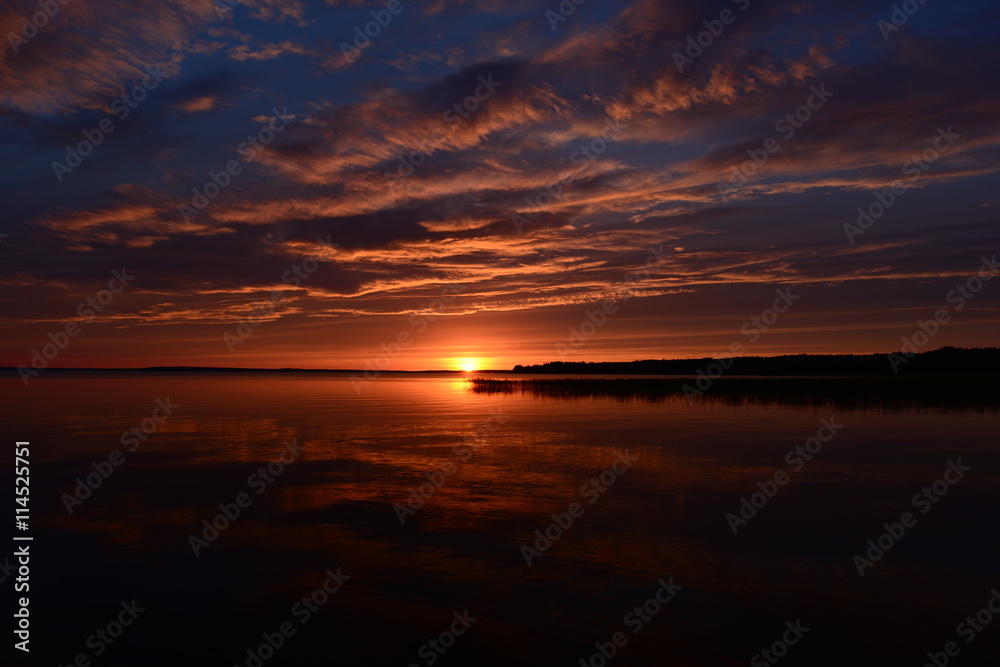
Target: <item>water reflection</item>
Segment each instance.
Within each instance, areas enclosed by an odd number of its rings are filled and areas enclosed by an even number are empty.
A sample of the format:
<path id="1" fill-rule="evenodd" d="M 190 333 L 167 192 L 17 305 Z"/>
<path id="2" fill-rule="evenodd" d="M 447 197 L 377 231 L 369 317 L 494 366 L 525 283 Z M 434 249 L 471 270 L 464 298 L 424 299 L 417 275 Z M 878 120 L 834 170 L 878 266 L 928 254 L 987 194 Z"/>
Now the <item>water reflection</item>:
<path id="1" fill-rule="evenodd" d="M 832 397 L 781 390 L 755 399 L 720 385 L 695 403 L 652 386 L 616 385 L 601 379 L 568 392 L 559 382 L 480 392 L 459 376 L 383 376 L 358 395 L 345 375 L 55 374 L 33 380 L 31 392 L 10 392 L 4 431 L 33 441 L 32 501 L 37 515 L 38 572 L 39 659 L 66 665 L 108 610 L 133 597 L 148 604 L 148 620 L 101 658 L 101 664 L 245 664 L 245 648 L 287 617 L 289 606 L 320 584 L 326 568 L 341 566 L 353 579 L 268 665 L 348 665 L 425 664 L 415 651 L 464 608 L 480 619 L 440 665 L 574 665 L 622 627 L 622 615 L 648 598 L 660 577 L 673 577 L 686 588 L 613 659 L 616 665 L 743 665 L 791 618 L 809 619 L 811 634 L 783 664 L 918 664 L 995 585 L 1000 474 L 995 403 L 983 400 L 982 409 L 932 397 L 924 405 L 876 402 L 859 384 Z M 853 554 L 910 505 L 911 496 L 940 476 L 947 460 L 960 456 L 974 469 L 862 580 L 850 565 Z M 785 453 L 815 434 L 820 419 L 833 417 L 846 425 L 736 537 L 723 518 L 778 469 L 786 469 Z M 156 398 L 168 396 L 181 407 L 70 516 L 59 498 L 120 444 L 120 434 L 149 415 Z M 628 448 L 639 460 L 529 569 L 518 550 L 580 496 L 580 486 L 613 463 L 615 450 Z M 291 437 L 306 449 L 200 557 L 193 556 L 187 538 L 243 490 L 252 473 L 273 459 Z M 455 469 L 403 525 L 392 509 L 449 462 Z M 466 460 L 455 451 L 498 411 L 506 418 Z M 984 636 L 964 656 L 974 664 L 992 648 Z"/>

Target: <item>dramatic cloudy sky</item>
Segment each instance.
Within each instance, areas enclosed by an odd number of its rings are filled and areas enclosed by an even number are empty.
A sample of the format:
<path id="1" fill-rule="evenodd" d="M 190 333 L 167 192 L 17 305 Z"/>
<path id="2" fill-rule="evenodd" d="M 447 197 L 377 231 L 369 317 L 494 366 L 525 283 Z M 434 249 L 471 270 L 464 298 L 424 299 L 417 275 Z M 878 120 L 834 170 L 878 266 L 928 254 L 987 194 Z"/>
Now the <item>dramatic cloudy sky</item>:
<path id="1" fill-rule="evenodd" d="M 558 359 L 557 349 L 604 299 L 618 297 L 618 311 L 567 358 L 592 360 L 721 355 L 738 339 L 754 354 L 890 351 L 946 302 L 948 293 L 999 249 L 999 11 L 995 2 L 928 0 L 898 29 L 891 29 L 892 2 L 586 0 L 564 21 L 556 0 L 406 0 L 362 50 L 343 50 L 387 3 L 358 0 L 247 0 L 229 5 L 208 0 L 70 0 L 29 39 L 17 36 L 40 5 L 34 0 L 0 0 L 0 129 L 4 207 L 0 230 L 2 365 L 24 365 L 67 321 L 80 320 L 81 330 L 52 366 L 175 365 L 360 367 L 405 331 L 413 341 L 392 363 L 398 369 L 451 367 L 455 358 L 472 357 L 493 368 Z M 996 345 L 1000 281 L 988 282 L 928 345 Z M 92 321 L 82 321 L 76 306 L 97 294 L 122 266 L 136 278 Z M 779 288 L 799 298 L 756 342 L 739 332 L 745 321 L 770 307 Z M 772 139 L 779 148 L 744 185 L 722 198 L 718 184 Z M 895 201 L 862 235 L 844 233 L 880 192 L 902 178 Z M 202 212 L 181 209 L 234 159 L 242 169 Z M 115 127 L 71 172 L 53 166 L 105 120 Z M 725 9 L 733 19 L 691 63 L 675 58 Z M 903 172 L 950 127 L 949 148 L 924 170 Z M 615 283 L 644 268 L 651 246 L 666 252 L 624 299 Z M 223 338 L 249 316 L 259 326 L 230 352 Z M 124 119 L 122 97 L 144 81 L 152 87 Z M 483 99 L 464 119 L 453 108 L 478 91 Z M 400 154 L 421 163 L 406 178 L 386 178 L 401 171 Z M 811 101 L 805 123 L 775 124 Z M 285 280 L 304 259 L 313 270 L 305 279 Z M 270 139 L 259 151 L 240 144 L 250 136 Z M 269 293 L 282 288 L 286 298 L 274 308 L 266 306 Z M 812 89 L 833 93 L 821 103 Z"/>

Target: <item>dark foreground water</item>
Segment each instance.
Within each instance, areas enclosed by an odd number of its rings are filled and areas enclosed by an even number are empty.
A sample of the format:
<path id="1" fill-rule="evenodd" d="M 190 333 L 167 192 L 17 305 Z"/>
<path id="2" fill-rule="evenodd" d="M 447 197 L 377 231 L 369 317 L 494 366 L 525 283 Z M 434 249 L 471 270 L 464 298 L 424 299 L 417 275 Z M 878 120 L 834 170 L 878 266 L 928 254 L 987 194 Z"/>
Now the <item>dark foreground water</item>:
<path id="1" fill-rule="evenodd" d="M 5 646 L 3 664 L 70 665 L 81 654 L 94 665 L 401 665 L 603 665 L 602 645 L 609 665 L 923 665 L 953 641 L 954 665 L 996 665 L 1000 654 L 1000 614 L 980 613 L 1000 583 L 1000 419 L 995 411 L 913 405 L 876 409 L 684 399 L 656 400 L 472 393 L 458 376 L 384 376 L 357 393 L 343 375 L 49 374 L 23 388 L 15 378 L 5 378 L 3 488 L 12 489 L 14 440 L 31 441 L 31 521 L 29 532 L 31 543 L 31 659 Z M 899 538 L 882 538 L 887 551 L 860 574 L 855 559 L 907 511 L 913 515 Z M 178 406 L 142 441 L 122 434 L 153 416 L 158 398 Z M 125 459 L 93 490 L 77 487 L 117 449 Z M 439 486 L 418 509 L 403 510 L 412 492 L 431 471 Z M 736 523 L 742 501 L 761 489 L 773 494 L 745 523 Z M 241 514 L 216 535 L 202 524 L 218 515 L 220 502 Z M 793 451 L 818 436 L 825 440 L 808 462 Z M 10 610 L 15 574 L 0 584 Z M 554 512 L 568 528 L 551 527 Z M 534 540 L 548 528 L 552 543 Z"/>

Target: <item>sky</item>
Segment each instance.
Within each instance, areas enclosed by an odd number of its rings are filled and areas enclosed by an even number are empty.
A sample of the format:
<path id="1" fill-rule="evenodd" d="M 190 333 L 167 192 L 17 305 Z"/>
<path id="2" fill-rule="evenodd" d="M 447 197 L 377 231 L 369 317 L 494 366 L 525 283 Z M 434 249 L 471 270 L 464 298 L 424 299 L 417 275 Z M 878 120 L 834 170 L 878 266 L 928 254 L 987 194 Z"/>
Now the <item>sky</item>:
<path id="1" fill-rule="evenodd" d="M 2 180 L 0 366 L 135 368 L 156 365 L 389 369 L 498 368 L 563 359 L 588 361 L 725 356 L 737 342 L 752 355 L 891 352 L 910 342 L 923 348 L 997 345 L 1000 285 L 990 260 L 998 251 L 1000 111 L 1000 10 L 994 1 L 844 2 L 459 0 L 406 1 L 0 0 L 0 176 Z"/>

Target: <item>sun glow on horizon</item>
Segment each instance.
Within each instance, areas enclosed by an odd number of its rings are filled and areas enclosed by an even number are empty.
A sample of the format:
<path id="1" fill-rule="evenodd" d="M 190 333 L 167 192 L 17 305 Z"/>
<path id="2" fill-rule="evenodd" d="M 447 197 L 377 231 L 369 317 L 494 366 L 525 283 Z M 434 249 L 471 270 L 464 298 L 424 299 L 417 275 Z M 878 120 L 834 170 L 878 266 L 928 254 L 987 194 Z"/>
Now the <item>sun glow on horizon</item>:
<path id="1" fill-rule="evenodd" d="M 474 358 L 462 358 L 460 359 L 456 359 L 453 363 L 461 371 L 468 373 L 477 371 L 482 365 L 480 359 Z"/>

